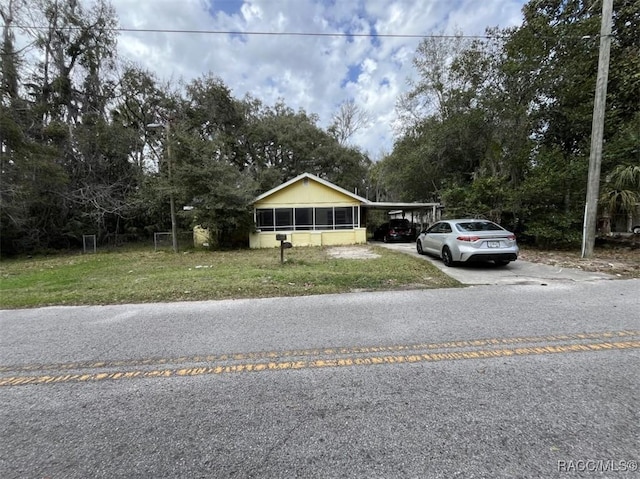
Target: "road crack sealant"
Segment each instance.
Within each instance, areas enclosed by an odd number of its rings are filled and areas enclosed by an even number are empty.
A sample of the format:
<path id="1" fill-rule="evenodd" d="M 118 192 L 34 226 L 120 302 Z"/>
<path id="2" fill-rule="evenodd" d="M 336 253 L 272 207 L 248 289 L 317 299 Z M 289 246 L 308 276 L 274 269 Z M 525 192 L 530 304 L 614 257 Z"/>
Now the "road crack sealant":
<path id="1" fill-rule="evenodd" d="M 491 338 L 402 345 L 385 345 L 320 348 L 263 352 L 231 353 L 165 358 L 148 358 L 112 361 L 107 360 L 50 364 L 31 364 L 7 366 L 0 366 L 0 387 L 90 382 L 114 380 L 146 379 L 246 373 L 271 372 L 310 369 L 410 364 L 429 362 L 468 360 L 589 352 L 593 353 L 616 350 L 640 350 L 640 331 L 634 330 L 614 331 L 500 338 Z"/>

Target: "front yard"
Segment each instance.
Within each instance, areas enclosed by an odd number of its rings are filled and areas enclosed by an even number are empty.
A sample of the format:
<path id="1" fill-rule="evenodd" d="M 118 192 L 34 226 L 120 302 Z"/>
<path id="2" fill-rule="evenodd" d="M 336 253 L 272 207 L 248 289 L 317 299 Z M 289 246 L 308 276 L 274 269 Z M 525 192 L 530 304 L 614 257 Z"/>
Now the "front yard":
<path id="1" fill-rule="evenodd" d="M 269 297 L 351 292 L 356 291 L 454 287 L 459 284 L 426 261 L 417 261 L 408 255 L 373 246 L 366 246 L 367 254 L 340 254 L 334 257 L 332 248 L 308 247 L 293 248 L 285 251 L 285 264 L 280 264 L 280 249 L 248 250 L 220 252 L 190 251 L 176 254 L 165 251 L 156 252 L 140 247 L 93 254 L 58 255 L 6 260 L 0 261 L 0 308 L 23 308 L 53 305 L 89 305 Z"/>

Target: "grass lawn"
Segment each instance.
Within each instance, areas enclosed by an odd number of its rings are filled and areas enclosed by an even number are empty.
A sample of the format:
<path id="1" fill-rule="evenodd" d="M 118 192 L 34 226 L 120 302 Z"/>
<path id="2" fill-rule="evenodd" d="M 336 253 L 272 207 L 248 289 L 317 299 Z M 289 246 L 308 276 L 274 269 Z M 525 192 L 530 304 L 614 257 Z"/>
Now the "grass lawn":
<path id="1" fill-rule="evenodd" d="M 291 296 L 376 290 L 455 287 L 460 285 L 426 261 L 419 261 L 408 255 L 371 245 L 370 250 L 380 256 L 372 259 L 347 259 L 330 257 L 327 247 L 302 247 L 285 250 L 285 264 L 280 263 L 279 249 L 243 250 L 222 252 L 190 251 L 176 254 L 165 251 L 156 252 L 140 247 L 93 254 L 71 254 L 4 260 L 0 262 L 0 308 L 24 308 L 54 305 L 95 305 L 108 304 Z"/>

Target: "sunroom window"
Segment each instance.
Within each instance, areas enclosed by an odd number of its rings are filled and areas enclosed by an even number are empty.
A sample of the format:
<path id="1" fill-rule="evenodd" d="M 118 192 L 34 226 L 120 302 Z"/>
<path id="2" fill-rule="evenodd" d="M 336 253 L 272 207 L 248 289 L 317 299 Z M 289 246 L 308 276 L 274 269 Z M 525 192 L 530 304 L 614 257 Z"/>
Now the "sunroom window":
<path id="1" fill-rule="evenodd" d="M 293 230 L 293 208 L 276 208 L 275 211 L 275 221 L 276 231 L 280 231 Z"/>
<path id="2" fill-rule="evenodd" d="M 359 227 L 359 207 L 354 205 L 349 207 L 331 207 L 313 208 L 309 207 L 293 208 L 268 208 L 256 209 L 255 214 L 257 228 L 262 231 L 293 231 L 316 230 L 350 229 Z"/>

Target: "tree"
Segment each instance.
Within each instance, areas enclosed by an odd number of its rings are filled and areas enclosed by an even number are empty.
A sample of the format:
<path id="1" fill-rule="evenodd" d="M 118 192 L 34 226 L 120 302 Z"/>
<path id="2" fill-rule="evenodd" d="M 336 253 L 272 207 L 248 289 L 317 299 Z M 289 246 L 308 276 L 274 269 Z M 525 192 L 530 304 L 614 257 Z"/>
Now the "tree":
<path id="1" fill-rule="evenodd" d="M 467 42 L 460 32 L 453 37 L 442 35 L 425 38 L 419 43 L 413 61 L 417 76 L 417 80 L 410 80 L 411 88 L 408 93 L 401 95 L 398 100 L 397 111 L 402 121 L 402 131 L 406 132 L 419 125 L 424 118 L 432 116 L 441 119 L 445 118 L 449 112 L 450 95 L 459 87 L 458 79 L 452 74 L 451 65 L 464 50 Z"/>
<path id="2" fill-rule="evenodd" d="M 590 3 L 576 0 L 568 1 L 549 0 L 544 2 L 531 2 L 524 7 L 525 23 L 511 33 L 506 43 L 507 58 L 505 65 L 514 65 L 508 72 L 511 78 L 521 78 L 530 97 L 529 114 L 533 127 L 530 135 L 535 139 L 529 171 L 523 191 L 538 191 L 537 195 L 529 197 L 528 212 L 539 211 L 528 220 L 536 231 L 554 231 L 548 225 L 562 216 L 561 228 L 555 228 L 557 241 L 576 236 L 582 227 L 593 104 L 598 55 L 599 9 Z M 639 13 L 637 0 L 622 0 L 614 4 L 614 39 L 611 52 L 612 76 L 609 83 L 605 132 L 605 151 L 602 167 L 603 178 L 617 167 L 608 151 L 613 139 L 631 120 L 639 105 L 637 101 L 630 101 L 629 92 L 619 89 L 624 83 L 637 99 L 640 94 L 630 66 L 637 64 L 637 41 L 631 38 L 637 30 Z M 549 198 L 541 198 L 540 191 L 548 191 L 551 198 L 556 198 L 554 205 L 555 214 L 549 214 L 549 208 L 537 208 L 534 203 L 545 204 Z"/>
<path id="3" fill-rule="evenodd" d="M 333 116 L 331 124 L 328 129 L 328 133 L 336 139 L 340 145 L 345 146 L 349 140 L 355 133 L 368 124 L 369 120 L 369 115 L 363 110 L 357 106 L 354 99 L 349 99 L 341 104 L 337 113 Z"/>
<path id="4" fill-rule="evenodd" d="M 441 38 L 425 39 L 416 50 L 415 64 L 417 75 L 409 92 L 399 99 L 399 112 L 405 121 L 402 135 L 389 156 L 382 161 L 381 180 L 390 195 L 401 195 L 405 200 L 423 199 L 425 192 L 446 201 L 447 212 L 487 216 L 509 222 L 512 227 L 525 230 L 541 243 L 570 245 L 579 243 L 585 195 L 597 57 L 597 36 L 600 24 L 599 11 L 592 3 L 580 0 L 534 0 L 524 6 L 524 23 L 520 27 L 504 30 L 488 29 L 486 39 L 471 41 Z M 640 84 L 635 73 L 640 66 L 637 51 L 637 32 L 640 27 L 640 0 L 620 0 L 615 4 L 607 119 L 605 129 L 605 152 L 602 165 L 603 177 L 615 178 L 617 173 L 638 162 L 637 141 Z"/>
<path id="5" fill-rule="evenodd" d="M 186 84 L 186 97 L 182 98 L 177 92 L 169 101 L 162 122 L 169 127 L 164 129 L 160 144 L 165 162 L 160 163 L 155 182 L 147 184 L 157 191 L 164 191 L 169 198 L 173 197 L 178 206 L 191 206 L 190 221 L 192 227 L 196 224 L 209 229 L 216 245 L 229 246 L 239 234 L 246 241 L 252 220 L 249 209 L 250 201 L 255 195 L 254 183 L 238 139 L 244 120 L 240 103 L 232 97 L 231 92 L 221 80 L 210 74 Z M 171 175 L 166 175 L 167 168 L 171 168 Z"/>
<path id="6" fill-rule="evenodd" d="M 266 191 L 300 174 L 307 172 L 323 178 L 351 191 L 366 189 L 365 179 L 370 160 L 358 149 L 340 144 L 335 137 L 323 130 L 317 125 L 318 119 L 316 115 L 310 115 L 302 109 L 296 112 L 281 101 L 272 107 L 266 106 L 254 99 L 248 98 L 244 101 L 247 120 L 241 136 L 247 164 L 258 184 L 259 191 Z"/>
<path id="7" fill-rule="evenodd" d="M 112 78 L 115 56 L 115 11 L 105 0 L 99 0 L 89 5 L 73 1 L 37 0 L 29 3 L 12 0 L 1 12 L 5 25 L 2 48 L 2 110 L 0 114 L 3 125 L 2 172 L 3 177 L 2 204 L 3 251 L 18 251 L 36 248 L 68 246 L 78 241 L 83 233 L 90 231 L 100 234 L 117 227 L 136 179 L 127 160 L 129 140 L 121 125 L 112 124 L 106 110 L 108 104 L 114 96 L 115 84 Z M 8 32 L 16 15 L 22 19 L 21 34 L 31 39 L 39 63 L 27 66 L 23 59 L 24 51 L 16 52 L 13 46 L 13 36 Z"/>
<path id="8" fill-rule="evenodd" d="M 178 88 L 160 84 L 151 73 L 126 65 L 117 70 L 116 30 L 117 18 L 108 0 L 81 2 L 74 0 L 10 0 L 0 5 L 0 15 L 3 20 L 0 50 L 0 220 L 3 254 L 78 245 L 83 233 L 97 233 L 101 242 L 121 232 L 140 237 L 181 221 L 183 227 L 197 221 L 217 232 L 220 240 L 227 240 L 235 230 L 245 235 L 252 223 L 249 206 L 255 195 L 304 172 L 311 172 L 352 191 L 365 191 L 370 161 L 359 149 L 345 145 L 348 138 L 357 129 L 357 115 L 345 121 L 339 134 L 345 144 L 318 126 L 318 117 L 303 110 L 294 111 L 282 101 L 268 107 L 249 97 L 238 101 L 220 79 L 208 74 Z M 15 39 L 27 37 L 31 52 L 16 51 Z M 194 206 L 193 215 L 180 214 L 181 206 Z M 153 130 L 153 123 L 165 127 Z M 26 59 L 37 58 L 28 65 Z"/>
<path id="9" fill-rule="evenodd" d="M 19 83 L 18 72 L 19 60 L 18 53 L 15 48 L 14 20 L 24 5 L 23 0 L 9 0 L 5 6 L 0 5 L 0 16 L 3 21 L 2 43 L 0 51 L 0 56 L 2 68 L 2 84 L 0 85 L 1 99 L 3 104 L 18 99 L 18 91 Z"/>
<path id="10" fill-rule="evenodd" d="M 600 201 L 603 211 L 605 225 L 604 226 L 604 233 L 610 233 L 610 220 L 618 213 L 626 215 L 626 230 L 630 231 L 633 226 L 632 222 L 634 213 L 640 203 L 640 164 L 634 164 L 632 165 L 618 165 L 608 176 L 605 180 L 604 188 L 601 191 Z"/>

